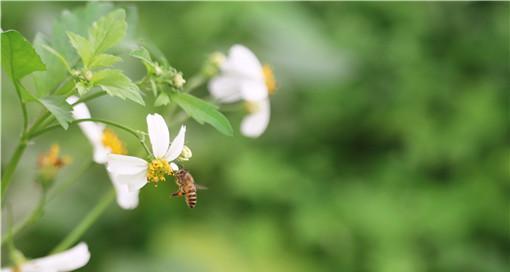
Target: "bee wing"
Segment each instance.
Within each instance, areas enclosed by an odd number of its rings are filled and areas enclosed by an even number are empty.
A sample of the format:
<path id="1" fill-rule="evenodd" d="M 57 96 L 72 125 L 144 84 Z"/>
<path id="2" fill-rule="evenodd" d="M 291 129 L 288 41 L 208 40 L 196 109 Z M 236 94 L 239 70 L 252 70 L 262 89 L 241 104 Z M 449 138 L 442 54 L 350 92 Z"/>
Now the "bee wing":
<path id="1" fill-rule="evenodd" d="M 199 190 L 208 190 L 208 187 L 204 186 L 205 185 L 197 184 L 195 182 L 195 187 Z"/>

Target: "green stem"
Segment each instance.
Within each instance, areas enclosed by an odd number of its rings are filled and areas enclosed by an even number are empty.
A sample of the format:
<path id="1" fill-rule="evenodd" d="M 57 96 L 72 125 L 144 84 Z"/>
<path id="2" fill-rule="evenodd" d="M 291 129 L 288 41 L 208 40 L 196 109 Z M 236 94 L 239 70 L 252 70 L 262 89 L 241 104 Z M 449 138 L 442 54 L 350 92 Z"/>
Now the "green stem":
<path id="1" fill-rule="evenodd" d="M 103 213 L 106 209 L 115 199 L 115 192 L 112 187 L 108 192 L 106 192 L 97 204 L 68 235 L 52 250 L 50 254 L 53 254 L 65 250 L 71 246 L 78 241 L 81 237 L 96 221 Z"/>
<path id="2" fill-rule="evenodd" d="M 46 201 L 46 192 L 43 191 L 43 193 L 36 206 L 29 216 L 21 223 L 18 225 L 12 228 L 11 227 L 9 232 L 3 237 L 2 238 L 1 243 L 2 245 L 6 242 L 10 240 L 18 233 L 22 231 L 34 223 L 42 216 L 44 209 L 44 208 Z"/>
<path id="3" fill-rule="evenodd" d="M 143 137 L 140 136 L 140 133 L 128 127 L 109 121 L 100 119 L 92 118 L 87 118 L 85 119 L 77 119 L 70 123 L 72 126 L 72 124 L 76 124 L 82 122 L 90 121 L 104 124 L 119 128 L 135 136 L 140 142 L 144 148 L 147 153 L 148 154 L 152 154 L 151 153 L 144 141 Z M 32 133 L 27 136 L 31 139 L 54 129 L 61 127 L 60 125 L 53 125 Z"/>
<path id="4" fill-rule="evenodd" d="M 5 169 L 2 177 L 1 188 L 1 194 L 2 202 L 3 202 L 5 198 L 5 194 L 10 183 L 12 175 L 16 169 L 17 165 L 21 158 L 27 146 L 27 142 L 24 136 L 22 138 L 17 146 L 11 159 Z"/>

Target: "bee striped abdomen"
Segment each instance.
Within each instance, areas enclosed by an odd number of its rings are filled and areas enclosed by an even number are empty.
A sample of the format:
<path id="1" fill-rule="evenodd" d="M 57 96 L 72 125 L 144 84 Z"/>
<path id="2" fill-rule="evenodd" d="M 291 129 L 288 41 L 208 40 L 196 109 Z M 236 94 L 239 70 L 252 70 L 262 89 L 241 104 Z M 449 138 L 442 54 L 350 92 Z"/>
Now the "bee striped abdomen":
<path id="1" fill-rule="evenodd" d="M 194 208 L 196 206 L 197 200 L 197 195 L 196 190 L 191 190 L 186 193 L 186 202 L 187 204 L 190 208 Z"/>

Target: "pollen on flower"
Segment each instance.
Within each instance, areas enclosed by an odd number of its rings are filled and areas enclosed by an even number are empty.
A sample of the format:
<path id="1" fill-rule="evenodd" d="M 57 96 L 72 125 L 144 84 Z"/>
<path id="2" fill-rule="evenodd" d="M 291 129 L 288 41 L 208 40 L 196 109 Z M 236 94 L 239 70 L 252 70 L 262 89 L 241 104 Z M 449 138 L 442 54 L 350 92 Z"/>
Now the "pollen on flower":
<path id="1" fill-rule="evenodd" d="M 277 87 L 276 84 L 276 80 L 274 76 L 273 72 L 269 65 L 265 64 L 267 65 L 263 65 L 262 71 L 263 71 L 264 78 L 267 89 L 268 89 L 269 95 L 273 95 L 275 92 Z"/>
<path id="2" fill-rule="evenodd" d="M 113 154 L 117 154 L 122 155 L 127 154 L 127 150 L 124 145 L 122 141 L 119 138 L 113 131 L 108 129 L 104 129 L 102 137 L 102 142 L 104 146 L 110 148 L 110 150 Z"/>
<path id="3" fill-rule="evenodd" d="M 167 161 L 163 159 L 155 159 L 150 162 L 150 163 L 148 167 L 147 176 L 147 180 L 157 186 L 159 182 L 165 181 L 167 175 L 173 175 L 173 173 L 172 169 Z"/>

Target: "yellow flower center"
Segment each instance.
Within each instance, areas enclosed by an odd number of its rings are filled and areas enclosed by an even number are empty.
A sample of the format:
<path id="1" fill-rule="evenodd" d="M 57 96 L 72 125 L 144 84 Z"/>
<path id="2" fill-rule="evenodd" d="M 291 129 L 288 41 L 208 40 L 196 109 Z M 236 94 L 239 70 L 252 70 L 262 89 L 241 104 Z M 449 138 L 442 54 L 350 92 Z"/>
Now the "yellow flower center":
<path id="1" fill-rule="evenodd" d="M 102 142 L 104 146 L 110 148 L 110 149 L 113 154 L 117 154 L 122 155 L 127 154 L 127 150 L 124 145 L 122 141 L 119 138 L 113 131 L 108 129 L 104 129 L 102 137 Z"/>
<path id="2" fill-rule="evenodd" d="M 276 85 L 276 81 L 272 70 L 269 65 L 266 64 L 265 66 L 264 64 L 262 70 L 266 86 L 268 90 L 269 95 L 273 95 L 275 92 L 277 87 Z"/>
<path id="3" fill-rule="evenodd" d="M 147 176 L 148 181 L 153 183 L 156 187 L 157 186 L 159 182 L 165 181 L 167 175 L 173 175 L 173 172 L 169 164 L 166 160 L 162 159 L 155 159 L 150 162 L 150 163 L 148 167 Z"/>

